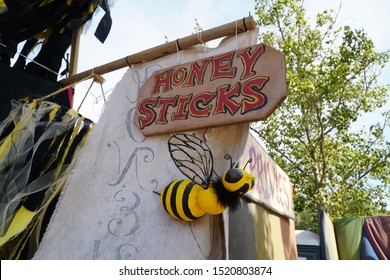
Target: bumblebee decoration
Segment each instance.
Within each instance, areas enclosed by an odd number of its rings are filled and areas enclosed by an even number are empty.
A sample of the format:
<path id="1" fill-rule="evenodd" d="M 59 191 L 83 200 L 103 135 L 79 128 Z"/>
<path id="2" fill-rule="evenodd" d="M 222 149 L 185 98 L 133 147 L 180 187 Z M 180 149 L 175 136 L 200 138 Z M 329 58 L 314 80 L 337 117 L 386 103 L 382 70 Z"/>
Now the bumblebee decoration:
<path id="1" fill-rule="evenodd" d="M 222 213 L 228 207 L 234 211 L 238 206 L 240 201 L 239 196 L 244 194 L 248 191 L 253 188 L 255 178 L 243 169 L 239 168 L 231 162 L 231 168 L 220 177 L 216 174 L 213 168 L 213 156 L 211 151 L 207 144 L 197 137 L 190 134 L 174 134 L 168 141 L 168 146 L 171 157 L 175 164 L 179 169 L 188 179 L 182 180 L 176 180 L 167 185 L 162 191 L 160 195 L 160 201 L 164 209 L 173 217 L 180 220 L 189 221 L 194 221 L 205 215 L 206 213 L 214 215 Z M 225 159 L 231 159 L 230 155 L 225 155 Z"/>

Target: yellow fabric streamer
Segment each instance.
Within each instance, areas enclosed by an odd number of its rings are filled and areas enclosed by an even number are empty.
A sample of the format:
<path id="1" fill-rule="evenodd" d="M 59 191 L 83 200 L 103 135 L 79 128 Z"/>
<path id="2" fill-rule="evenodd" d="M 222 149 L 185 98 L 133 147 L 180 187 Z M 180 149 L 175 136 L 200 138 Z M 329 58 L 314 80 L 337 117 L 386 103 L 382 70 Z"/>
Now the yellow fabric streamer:
<path id="1" fill-rule="evenodd" d="M 36 213 L 31 211 L 30 211 L 23 206 L 16 212 L 16 213 L 5 235 L 1 237 L 0 238 L 0 247 L 4 245 L 8 240 L 15 236 L 19 234 L 24 230 L 25 230 L 28 225 L 29 224 Z"/>
<path id="2" fill-rule="evenodd" d="M 75 164 L 88 135 L 93 126 L 92 122 L 79 115 L 75 110 L 71 109 L 61 112 L 63 108 L 55 103 L 35 100 L 31 103 L 13 103 L 14 107 L 7 119 L 0 123 L 0 134 L 4 138 L 0 143 L 0 230 L 0 259 L 8 259 L 31 258 L 38 247 L 40 240 L 43 218 L 50 213 L 46 213 L 48 207 L 59 194 Z M 1 134 L 13 127 L 12 131 L 6 136 Z M 39 165 L 33 166 L 33 161 Z"/>

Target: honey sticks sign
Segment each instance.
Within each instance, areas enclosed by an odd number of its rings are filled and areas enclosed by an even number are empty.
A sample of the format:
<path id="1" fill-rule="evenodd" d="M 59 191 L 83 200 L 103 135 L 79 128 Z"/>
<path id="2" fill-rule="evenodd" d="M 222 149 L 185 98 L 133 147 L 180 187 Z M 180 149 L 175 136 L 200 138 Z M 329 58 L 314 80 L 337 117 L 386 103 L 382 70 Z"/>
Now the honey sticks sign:
<path id="1" fill-rule="evenodd" d="M 237 123 L 264 120 L 277 108 L 286 97 L 285 58 L 282 53 L 264 44 L 259 44 L 245 48 L 165 69 L 154 73 L 140 88 L 134 120 L 137 126 L 145 136 L 186 131 Z"/>

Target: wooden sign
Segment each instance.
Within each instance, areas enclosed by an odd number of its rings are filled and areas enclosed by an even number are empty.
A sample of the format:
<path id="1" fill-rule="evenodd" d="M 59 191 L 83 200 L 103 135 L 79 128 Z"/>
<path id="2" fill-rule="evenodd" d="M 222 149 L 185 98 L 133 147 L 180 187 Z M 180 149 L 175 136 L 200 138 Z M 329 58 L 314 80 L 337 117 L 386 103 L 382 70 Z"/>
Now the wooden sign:
<path id="1" fill-rule="evenodd" d="M 134 122 L 145 136 L 186 131 L 243 122 L 257 121 L 266 119 L 280 104 L 286 98 L 285 58 L 282 53 L 264 44 L 259 44 L 245 48 L 165 69 L 155 73 L 140 87 Z"/>

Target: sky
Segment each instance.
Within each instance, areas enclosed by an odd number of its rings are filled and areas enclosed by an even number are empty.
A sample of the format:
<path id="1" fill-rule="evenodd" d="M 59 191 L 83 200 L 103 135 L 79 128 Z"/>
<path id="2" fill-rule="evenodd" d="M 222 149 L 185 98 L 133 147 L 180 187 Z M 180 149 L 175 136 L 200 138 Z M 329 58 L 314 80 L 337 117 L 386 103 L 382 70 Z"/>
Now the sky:
<path id="1" fill-rule="evenodd" d="M 95 29 L 104 13 L 100 9 L 95 13 L 94 17 L 85 29 L 81 37 L 78 67 L 78 72 L 90 69 L 147 49 L 166 43 L 165 35 L 171 41 L 193 34 L 196 19 L 204 30 L 238 20 L 251 14 L 257 20 L 255 13 L 255 0 L 166 0 L 162 1 L 148 0 L 109 0 L 111 4 L 111 11 L 113 22 L 110 34 L 103 45 L 94 36 Z M 363 28 L 373 41 L 378 51 L 390 50 L 390 0 L 373 0 L 369 1 L 357 0 L 342 0 L 342 7 L 338 23 L 342 25 L 349 25 L 355 28 Z M 99 84 L 94 84 L 81 107 L 79 113 L 97 122 L 104 107 L 101 88 Z M 316 14 L 322 10 L 332 8 L 337 10 L 340 4 L 340 0 L 305 0 L 305 7 L 309 18 L 314 19 Z M 106 99 L 110 95 L 116 83 L 120 80 L 127 69 L 126 68 L 103 75 L 106 81 L 103 85 Z M 77 85 L 74 108 L 78 108 L 92 81 L 87 81 Z M 379 79 L 380 84 L 390 84 L 390 64 L 388 64 Z M 208 46 L 215 47 L 218 42 L 211 42 Z"/>

